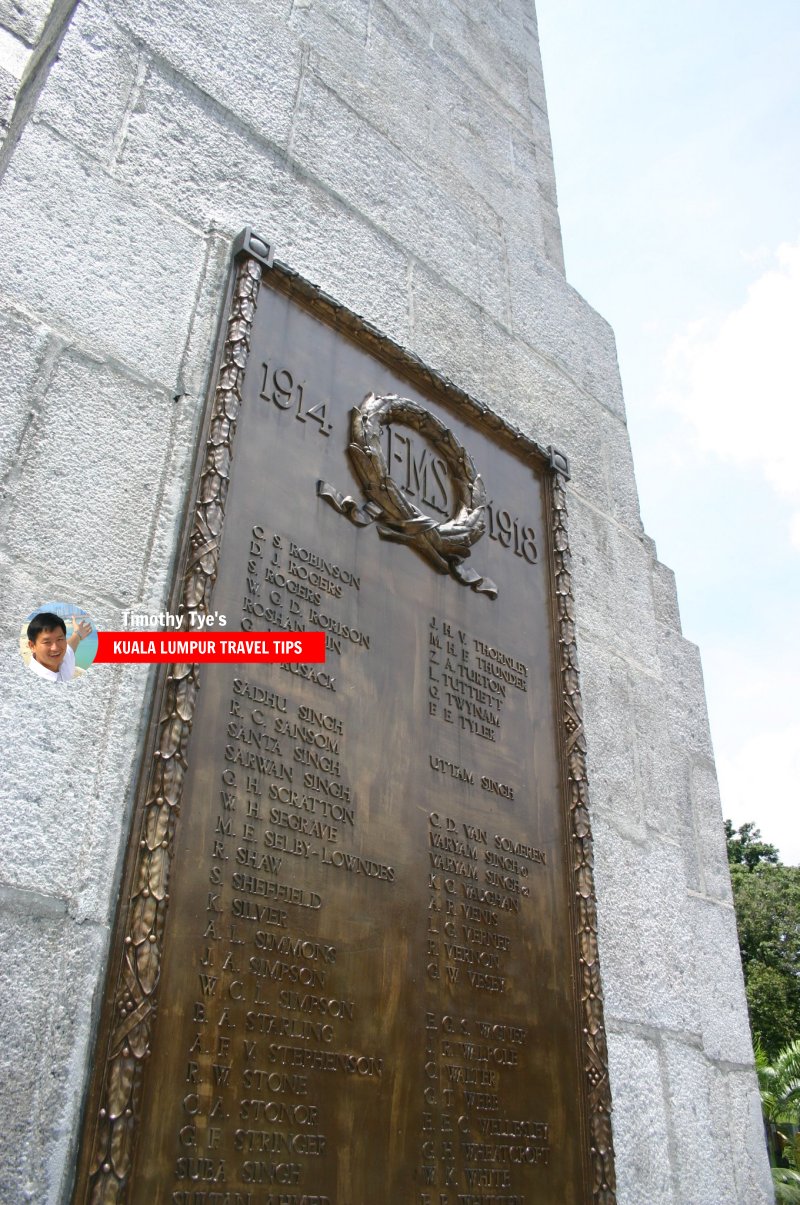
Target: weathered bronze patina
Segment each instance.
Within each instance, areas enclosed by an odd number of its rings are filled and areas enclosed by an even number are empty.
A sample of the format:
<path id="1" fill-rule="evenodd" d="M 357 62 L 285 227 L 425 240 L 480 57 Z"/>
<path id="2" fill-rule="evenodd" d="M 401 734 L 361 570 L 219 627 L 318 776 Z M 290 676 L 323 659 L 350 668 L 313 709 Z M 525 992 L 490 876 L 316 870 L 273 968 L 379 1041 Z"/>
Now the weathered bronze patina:
<path id="1" fill-rule="evenodd" d="M 287 271 L 266 265 L 266 247 L 243 240 L 187 527 L 185 565 L 175 605 L 226 618 L 229 629 L 326 631 L 325 666 L 171 666 L 154 716 L 112 959 L 75 1200 L 163 1205 L 560 1205 L 615 1201 L 581 716 L 575 655 L 562 457 L 523 438 Z"/>

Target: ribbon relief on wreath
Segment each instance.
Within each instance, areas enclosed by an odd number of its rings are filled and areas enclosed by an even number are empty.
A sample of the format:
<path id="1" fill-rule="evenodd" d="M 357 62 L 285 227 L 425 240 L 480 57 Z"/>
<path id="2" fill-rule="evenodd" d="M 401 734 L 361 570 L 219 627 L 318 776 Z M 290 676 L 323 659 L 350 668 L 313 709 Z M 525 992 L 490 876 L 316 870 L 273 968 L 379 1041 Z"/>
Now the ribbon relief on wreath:
<path id="1" fill-rule="evenodd" d="M 344 496 L 327 482 L 318 481 L 318 495 L 359 527 L 374 523 L 381 538 L 411 544 L 439 573 L 447 573 L 463 584 L 492 598 L 497 596 L 497 585 L 464 564 L 486 528 L 486 490 L 472 459 L 453 433 L 440 419 L 412 400 L 394 395 L 369 394 L 360 405 L 351 410 L 349 458 L 366 500 L 362 506 L 352 496 Z M 453 513 L 446 521 L 440 522 L 416 507 L 392 477 L 382 445 L 383 429 L 393 423 L 414 429 L 429 443 L 446 464 L 454 495 Z"/>

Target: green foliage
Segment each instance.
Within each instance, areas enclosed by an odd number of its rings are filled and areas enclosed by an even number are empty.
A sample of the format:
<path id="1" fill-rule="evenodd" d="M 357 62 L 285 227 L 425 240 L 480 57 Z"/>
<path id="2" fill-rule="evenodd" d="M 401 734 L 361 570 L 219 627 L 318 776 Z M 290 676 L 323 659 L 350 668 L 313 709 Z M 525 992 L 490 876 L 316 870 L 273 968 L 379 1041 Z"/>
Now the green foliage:
<path id="1" fill-rule="evenodd" d="M 745 971 L 746 997 L 754 1035 L 770 1053 L 777 1053 L 786 1041 L 787 1036 L 799 1031 L 796 1002 L 790 999 L 791 983 L 785 972 L 753 959 Z"/>
<path id="2" fill-rule="evenodd" d="M 776 847 L 761 841 L 761 834 L 754 824 L 744 824 L 735 833 L 729 820 L 725 824 L 735 908 L 750 1018 L 754 1037 L 771 1060 L 775 1058 L 785 1045 L 800 1034 L 800 868 L 781 865 Z"/>
<path id="3" fill-rule="evenodd" d="M 761 863 L 748 870 L 745 864 L 731 866 L 731 877 L 750 1016 L 754 1036 L 760 1040 L 769 1057 L 774 1058 L 784 1045 L 800 1033 L 800 868 Z"/>
<path id="4" fill-rule="evenodd" d="M 773 1187 L 775 1194 L 776 1205 L 800 1205 L 800 1173 L 793 1169 L 788 1169 L 772 1166 Z"/>
<path id="5" fill-rule="evenodd" d="M 770 1162 L 777 1205 L 800 1205 L 800 1102 L 800 1040 L 791 1043 L 781 1049 L 771 1064 L 761 1045 L 756 1041 L 756 1063 L 767 1135 Z"/>
<path id="6" fill-rule="evenodd" d="M 760 830 L 752 823 L 743 824 L 734 832 L 732 822 L 726 819 L 724 823 L 726 836 L 728 861 L 731 866 L 745 864 L 750 871 L 757 865 L 765 863 L 778 864 L 779 856 L 777 847 L 761 840 Z"/>
<path id="7" fill-rule="evenodd" d="M 731 821 L 724 822 L 749 1014 L 754 1038 L 757 1067 L 776 1205 L 800 1205 L 800 1037 L 800 932 L 800 867 L 785 867 L 780 862 L 777 847 L 762 841 L 760 832 L 753 823 L 743 824 L 735 833 Z"/>
<path id="8" fill-rule="evenodd" d="M 800 1125 L 800 1038 L 784 1046 L 771 1063 L 761 1044 L 757 1041 L 755 1045 L 756 1066 L 764 1114 L 768 1121 L 778 1124 Z"/>

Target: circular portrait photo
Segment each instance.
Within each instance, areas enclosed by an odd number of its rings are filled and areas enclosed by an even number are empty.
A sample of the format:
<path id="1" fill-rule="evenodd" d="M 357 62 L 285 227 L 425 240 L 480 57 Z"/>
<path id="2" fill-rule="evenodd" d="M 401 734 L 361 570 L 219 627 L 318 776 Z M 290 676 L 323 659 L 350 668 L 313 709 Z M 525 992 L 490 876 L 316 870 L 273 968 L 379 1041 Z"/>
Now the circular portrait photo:
<path id="1" fill-rule="evenodd" d="M 28 615 L 20 630 L 20 651 L 24 662 L 32 674 L 43 680 L 54 682 L 68 682 L 82 675 L 92 663 L 97 653 L 98 642 L 96 628 L 85 610 L 70 602 L 47 602 L 38 607 Z"/>

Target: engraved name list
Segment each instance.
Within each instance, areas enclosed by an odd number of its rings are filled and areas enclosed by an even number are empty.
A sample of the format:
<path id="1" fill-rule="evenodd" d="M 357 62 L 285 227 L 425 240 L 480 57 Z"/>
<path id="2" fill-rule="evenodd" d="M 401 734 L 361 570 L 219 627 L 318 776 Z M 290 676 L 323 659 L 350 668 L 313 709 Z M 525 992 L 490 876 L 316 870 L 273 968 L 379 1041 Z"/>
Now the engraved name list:
<path id="1" fill-rule="evenodd" d="M 204 665 L 192 677 L 192 695 L 177 693 L 183 670 L 173 668 L 160 707 L 143 776 L 141 826 L 132 841 L 76 1200 L 175 1205 L 551 1205 L 614 1200 L 595 1118 L 607 1119 L 605 1067 L 588 1074 L 586 1009 L 579 993 L 582 923 L 591 946 L 593 898 L 577 887 L 558 617 L 557 569 L 551 548 L 553 472 L 542 454 L 520 454 L 497 420 L 488 422 L 391 345 L 367 336 L 285 270 L 257 273 L 247 258 L 239 267 L 220 378 L 235 379 L 235 418 L 220 419 L 220 385 L 208 425 L 214 468 L 225 478 L 218 510 L 208 519 L 209 455 L 197 471 L 203 539 L 189 533 L 188 572 L 208 555 L 208 531 L 215 533 L 205 601 L 244 631 L 324 631 L 325 664 Z M 152 777 L 174 754 L 179 787 L 171 797 Z M 165 868 L 157 884 L 150 868 L 158 847 Z M 229 448 L 223 459 L 212 440 L 223 427 Z"/>

